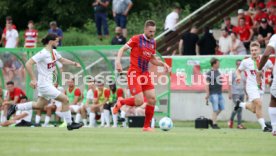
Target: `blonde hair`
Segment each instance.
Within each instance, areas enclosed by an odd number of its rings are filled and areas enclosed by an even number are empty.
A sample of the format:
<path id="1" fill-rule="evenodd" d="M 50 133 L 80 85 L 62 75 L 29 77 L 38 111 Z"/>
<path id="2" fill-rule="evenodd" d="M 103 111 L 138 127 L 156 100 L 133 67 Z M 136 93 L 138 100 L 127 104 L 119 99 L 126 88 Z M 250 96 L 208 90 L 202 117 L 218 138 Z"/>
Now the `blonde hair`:
<path id="1" fill-rule="evenodd" d="M 252 47 L 256 47 L 260 48 L 260 46 L 259 42 L 255 41 L 254 41 L 250 43 L 250 49 Z"/>

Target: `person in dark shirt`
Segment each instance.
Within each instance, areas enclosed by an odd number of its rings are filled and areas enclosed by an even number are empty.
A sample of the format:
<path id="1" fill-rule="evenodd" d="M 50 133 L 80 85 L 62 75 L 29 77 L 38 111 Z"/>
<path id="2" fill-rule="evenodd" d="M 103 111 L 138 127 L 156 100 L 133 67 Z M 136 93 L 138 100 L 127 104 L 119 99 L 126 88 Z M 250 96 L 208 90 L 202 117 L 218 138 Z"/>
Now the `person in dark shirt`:
<path id="1" fill-rule="evenodd" d="M 235 27 L 235 26 L 231 24 L 231 21 L 230 16 L 229 18 L 228 16 L 224 18 L 224 20 L 225 28 L 224 28 L 228 33 L 229 34 L 233 33 L 232 32 Z"/>
<path id="2" fill-rule="evenodd" d="M 224 99 L 222 95 L 222 83 L 223 83 L 222 79 L 221 74 L 219 71 L 220 62 L 219 61 L 217 58 L 212 58 L 210 62 L 211 64 L 212 69 L 208 72 L 206 74 L 206 98 L 205 98 L 206 100 L 211 102 L 213 107 L 212 122 L 213 120 L 212 128 L 215 129 L 219 129 L 218 125 L 217 124 L 217 118 L 218 116 L 224 108 Z"/>
<path id="3" fill-rule="evenodd" d="M 121 27 L 116 27 L 115 30 L 115 34 L 116 34 L 112 40 L 111 43 L 113 45 L 124 45 L 126 42 L 126 38 L 122 35 L 122 31 Z"/>
<path id="4" fill-rule="evenodd" d="M 266 44 L 268 44 L 269 40 L 274 33 L 274 32 L 273 28 L 269 25 L 267 20 L 266 18 L 262 18 L 261 21 L 260 27 L 258 29 L 258 41 L 261 45 L 261 46 L 265 47 Z"/>
<path id="5" fill-rule="evenodd" d="M 197 36 L 198 31 L 197 27 L 193 26 L 190 31 L 191 32 L 185 32 L 182 38 L 181 40 L 180 38 L 179 47 L 179 53 L 182 55 L 199 55 L 198 47 L 197 43 L 199 39 L 198 34 Z"/>
<path id="6" fill-rule="evenodd" d="M 199 50 L 200 55 L 215 55 L 215 49 L 217 45 L 216 41 L 213 35 L 208 27 L 207 28 L 206 26 L 204 35 L 200 38 L 198 42 Z"/>
<path id="7" fill-rule="evenodd" d="M 102 39 L 102 35 L 103 35 L 107 37 L 109 36 L 109 33 L 107 21 L 107 10 L 110 2 L 108 1 L 110 0 L 95 0 L 95 2 L 91 5 L 94 7 L 95 17 L 96 26 L 97 30 L 98 37 L 101 41 Z M 102 31 L 102 26 L 103 28 L 103 34 Z"/>

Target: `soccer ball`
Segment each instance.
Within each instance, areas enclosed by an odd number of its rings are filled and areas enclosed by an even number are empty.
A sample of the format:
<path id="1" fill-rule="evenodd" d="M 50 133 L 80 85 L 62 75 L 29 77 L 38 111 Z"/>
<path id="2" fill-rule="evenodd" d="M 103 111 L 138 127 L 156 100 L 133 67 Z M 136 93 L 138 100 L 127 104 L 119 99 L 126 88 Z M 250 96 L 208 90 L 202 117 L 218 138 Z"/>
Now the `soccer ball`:
<path id="1" fill-rule="evenodd" d="M 162 129 L 164 131 L 169 131 L 172 127 L 173 129 L 173 124 L 172 120 L 168 117 L 164 117 L 159 121 L 159 125 L 160 129 Z"/>

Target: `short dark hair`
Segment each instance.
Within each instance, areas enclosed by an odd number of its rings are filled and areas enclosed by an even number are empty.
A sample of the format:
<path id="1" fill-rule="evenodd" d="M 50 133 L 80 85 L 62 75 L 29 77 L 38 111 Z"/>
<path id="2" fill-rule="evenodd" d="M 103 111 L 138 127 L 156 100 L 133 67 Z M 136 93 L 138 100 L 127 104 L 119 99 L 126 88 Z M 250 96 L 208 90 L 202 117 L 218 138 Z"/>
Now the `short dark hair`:
<path id="1" fill-rule="evenodd" d="M 9 81 L 5 84 L 8 85 L 14 85 L 14 82 L 13 81 Z"/>
<path id="2" fill-rule="evenodd" d="M 21 100 L 26 99 L 24 100 L 28 100 L 28 97 L 26 96 L 21 96 L 20 99 Z"/>
<path id="3" fill-rule="evenodd" d="M 57 39 L 58 37 L 56 34 L 50 33 L 48 35 L 44 37 L 41 41 L 43 45 L 46 45 L 50 42 L 48 41 L 53 41 Z"/>
<path id="4" fill-rule="evenodd" d="M 156 25 L 155 21 L 151 20 L 147 20 L 145 23 L 144 27 L 155 26 L 156 26 Z"/>
<path id="5" fill-rule="evenodd" d="M 217 63 L 219 60 L 217 58 L 213 57 L 212 59 L 211 57 L 210 63 L 213 68 L 213 65 Z"/>
<path id="6" fill-rule="evenodd" d="M 237 59 L 236 62 L 237 64 L 237 62 L 241 62 L 242 60 L 241 59 Z"/>
<path id="7" fill-rule="evenodd" d="M 33 20 L 29 20 L 28 23 L 29 25 L 30 23 L 34 24 Z"/>

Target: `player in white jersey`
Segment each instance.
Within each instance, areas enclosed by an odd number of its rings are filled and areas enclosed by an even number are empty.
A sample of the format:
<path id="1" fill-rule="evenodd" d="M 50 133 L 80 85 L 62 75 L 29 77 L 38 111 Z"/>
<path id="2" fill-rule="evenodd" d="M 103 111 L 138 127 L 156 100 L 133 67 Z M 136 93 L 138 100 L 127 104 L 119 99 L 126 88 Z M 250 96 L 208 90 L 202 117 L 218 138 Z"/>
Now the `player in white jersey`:
<path id="1" fill-rule="evenodd" d="M 276 136 L 276 75 L 276 66 L 274 65 L 273 73 L 273 77 L 272 84 L 270 89 L 271 95 L 271 99 L 269 107 L 269 113 L 271 121 L 272 128 L 272 132 L 273 136 Z M 258 73 L 257 76 L 260 77 L 262 76 L 261 70 L 265 65 L 269 58 L 269 57 L 272 53 L 276 51 L 276 35 L 274 34 L 269 41 L 259 65 L 258 69 Z"/>
<path id="2" fill-rule="evenodd" d="M 264 80 L 262 80 L 258 81 L 256 76 L 257 74 L 257 66 L 258 66 L 260 51 L 261 53 L 260 44 L 257 42 L 251 42 L 250 47 L 251 57 L 248 58 L 243 60 L 240 65 L 236 72 L 237 76 L 236 80 L 239 84 L 241 80 L 241 72 L 244 71 L 246 75 L 246 91 L 248 95 L 249 101 L 249 103 L 248 103 L 237 101 L 237 104 L 235 108 L 236 111 L 239 107 L 247 109 L 252 112 L 255 113 L 259 123 L 261 126 L 263 131 L 266 132 L 271 132 L 270 128 L 266 126 L 265 121 L 263 117 L 262 108 L 261 93 L 263 92 L 262 89 L 263 85 L 260 83 L 263 82 L 264 84 Z M 270 68 L 271 64 L 267 63 L 262 69 L 264 73 L 268 68 Z"/>
<path id="3" fill-rule="evenodd" d="M 72 122 L 71 113 L 69 109 L 68 99 L 66 95 L 58 90 L 53 84 L 53 74 L 55 73 L 56 65 L 57 60 L 63 64 L 73 65 L 80 68 L 80 64 L 64 58 L 54 49 L 58 46 L 59 40 L 58 36 L 54 34 L 49 34 L 44 38 L 43 37 L 42 42 L 45 47 L 31 58 L 27 61 L 26 66 L 27 71 L 31 78 L 30 86 L 35 89 L 38 89 L 38 98 L 37 102 L 30 102 L 10 107 L 8 114 L 12 114 L 17 110 L 43 109 L 45 105 L 47 105 L 49 99 L 54 99 L 62 103 L 62 108 L 61 112 L 56 112 L 57 115 L 66 120 L 67 124 L 67 129 L 69 130 L 78 129 L 82 127 L 82 123 L 76 123 Z M 33 64 L 37 64 L 38 78 L 37 82 L 33 69 Z"/>

